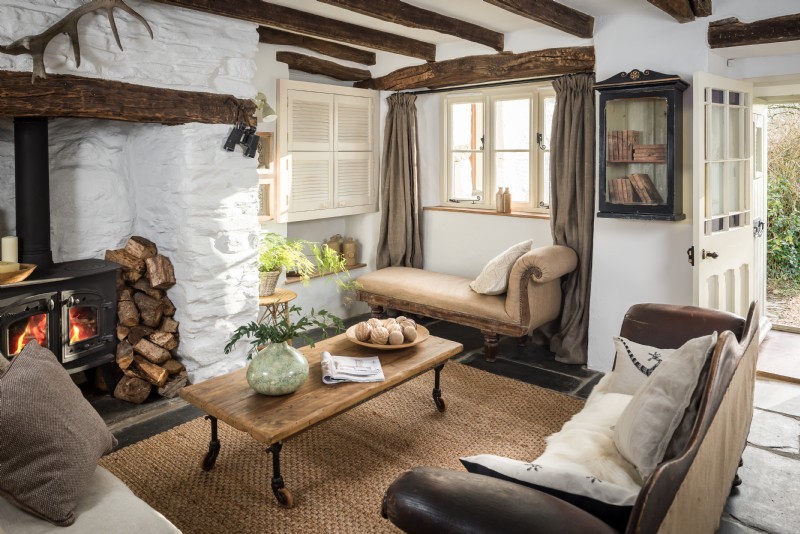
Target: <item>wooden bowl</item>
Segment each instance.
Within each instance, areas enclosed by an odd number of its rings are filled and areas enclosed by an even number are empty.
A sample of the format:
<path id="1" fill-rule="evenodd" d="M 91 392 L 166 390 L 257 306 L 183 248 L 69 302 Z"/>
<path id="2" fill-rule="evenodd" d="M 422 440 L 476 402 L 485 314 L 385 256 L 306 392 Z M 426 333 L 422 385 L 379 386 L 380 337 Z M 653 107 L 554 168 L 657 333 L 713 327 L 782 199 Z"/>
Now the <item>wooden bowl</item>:
<path id="1" fill-rule="evenodd" d="M 360 341 L 356 338 L 355 333 L 356 324 L 346 330 L 346 335 L 349 340 L 354 343 L 363 346 L 379 350 L 395 350 L 412 347 L 425 341 L 430 335 L 429 331 L 423 326 L 417 324 L 417 338 L 412 342 L 396 345 L 391 345 L 387 344 L 383 345 Z"/>
<path id="2" fill-rule="evenodd" d="M 4 285 L 16 283 L 23 281 L 30 276 L 36 267 L 36 264 L 20 264 L 20 270 L 15 272 L 7 273 L 0 273 L 0 285 Z"/>

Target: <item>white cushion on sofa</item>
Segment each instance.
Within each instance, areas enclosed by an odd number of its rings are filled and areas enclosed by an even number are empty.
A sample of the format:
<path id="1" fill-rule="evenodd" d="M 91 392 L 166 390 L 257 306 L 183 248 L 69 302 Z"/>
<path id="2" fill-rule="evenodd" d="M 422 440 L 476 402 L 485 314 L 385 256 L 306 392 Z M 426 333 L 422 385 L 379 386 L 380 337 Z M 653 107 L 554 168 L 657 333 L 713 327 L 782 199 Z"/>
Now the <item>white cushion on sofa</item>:
<path id="1" fill-rule="evenodd" d="M 533 240 L 528 240 L 515 245 L 504 251 L 496 257 L 490 260 L 475 280 L 470 283 L 470 288 L 479 294 L 490 295 L 499 295 L 507 291 L 510 272 L 515 262 L 522 256 L 531 250 Z"/>
<path id="2" fill-rule="evenodd" d="M 103 467 L 98 466 L 91 478 L 87 490 L 79 500 L 76 509 L 76 521 L 68 527 L 59 527 L 22 511 L 4 499 L 0 498 L 0 532 L 34 534 L 56 533 L 61 534 L 97 534 L 107 532 L 118 534 L 173 534 L 181 532 L 173 524 L 132 493 L 126 485 Z"/>
<path id="3" fill-rule="evenodd" d="M 632 395 L 637 391 L 663 360 L 673 353 L 675 349 L 662 349 L 640 344 L 621 337 L 614 337 L 614 342 L 616 349 L 616 354 L 614 370 L 609 375 L 608 391 L 611 392 Z"/>
<path id="4" fill-rule="evenodd" d="M 503 478 L 512 479 L 523 484 L 541 486 L 582 496 L 616 506 L 632 506 L 641 488 L 641 481 L 634 467 L 619 454 L 613 440 L 613 426 L 632 398 L 630 395 L 605 392 L 608 381 L 604 378 L 589 398 L 581 411 L 576 414 L 556 433 L 548 437 L 546 451 L 533 461 L 527 462 L 486 454 L 461 459 L 469 471 L 487 473 L 487 469 Z M 475 469 L 480 465 L 485 469 Z"/>

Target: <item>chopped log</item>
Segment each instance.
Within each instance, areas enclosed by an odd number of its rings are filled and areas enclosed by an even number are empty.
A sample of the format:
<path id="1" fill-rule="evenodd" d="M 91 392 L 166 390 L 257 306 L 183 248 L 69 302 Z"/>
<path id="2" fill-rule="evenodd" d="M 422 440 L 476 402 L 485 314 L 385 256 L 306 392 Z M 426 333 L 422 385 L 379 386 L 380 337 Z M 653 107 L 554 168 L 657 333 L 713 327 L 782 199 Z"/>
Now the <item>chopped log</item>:
<path id="1" fill-rule="evenodd" d="M 151 384 L 139 378 L 127 376 L 124 376 L 118 383 L 114 393 L 114 397 L 123 400 L 137 404 L 141 404 L 149 395 L 152 388 Z"/>
<path id="2" fill-rule="evenodd" d="M 175 320 L 170 317 L 165 317 L 159 329 L 164 332 L 173 333 L 177 333 L 179 328 L 179 322 Z"/>
<path id="3" fill-rule="evenodd" d="M 760 20 L 749 23 L 744 23 L 734 17 L 712 22 L 708 25 L 708 43 L 712 49 L 749 45 L 793 41 L 800 40 L 800 13 Z"/>
<path id="4" fill-rule="evenodd" d="M 436 45 L 417 40 L 353 24 L 340 20 L 332 19 L 271 3 L 266 3 L 261 0 L 238 0 L 234 2 L 211 2 L 207 0 L 155 0 L 161 3 L 252 22 L 265 26 L 274 27 L 336 41 L 423 59 L 427 61 L 435 61 Z"/>
<path id="5" fill-rule="evenodd" d="M 129 301 L 120 301 L 118 304 L 118 317 L 120 326 L 132 327 L 138 324 L 140 320 L 139 310 L 133 301 L 127 300 Z"/>
<path id="6" fill-rule="evenodd" d="M 322 75 L 339 80 L 348 81 L 358 81 L 372 78 L 369 70 L 344 66 L 334 62 L 293 52 L 280 51 L 276 53 L 276 61 L 286 63 L 290 69 L 309 73 Z"/>
<path id="7" fill-rule="evenodd" d="M 138 325 L 131 328 L 129 334 L 127 338 L 128 342 L 134 345 L 139 342 L 142 338 L 145 338 L 152 334 L 155 330 L 151 327 L 143 325 Z"/>
<path id="8" fill-rule="evenodd" d="M 455 36 L 461 39 L 479 43 L 501 52 L 504 48 L 504 35 L 478 25 L 405 3 L 399 0 L 318 0 L 321 2 L 393 23 L 413 28 L 426 29 Z"/>
<path id="9" fill-rule="evenodd" d="M 696 17 L 707 17 L 712 15 L 712 0 L 690 0 L 690 4 L 693 12 Z"/>
<path id="10" fill-rule="evenodd" d="M 156 365 L 136 354 L 130 368 L 139 374 L 150 383 L 159 387 L 163 386 L 169 378 L 169 374 L 166 369 L 158 365 Z"/>
<path id="11" fill-rule="evenodd" d="M 552 0 L 483 0 L 489 3 L 521 16 L 528 18 L 579 37 L 588 38 L 593 37 L 593 30 L 594 18 L 591 16 Z"/>
<path id="12" fill-rule="evenodd" d="M 145 339 L 140 339 L 134 346 L 135 352 L 145 357 L 146 359 L 155 364 L 161 364 L 167 361 L 172 355 L 165 349 Z"/>
<path id="13" fill-rule="evenodd" d="M 164 296 L 161 300 L 164 316 L 169 317 L 173 317 L 177 311 L 176 308 L 171 300 L 168 296 Z"/>
<path id="14" fill-rule="evenodd" d="M 151 258 L 147 258 L 145 261 L 147 271 L 147 275 L 153 288 L 160 289 L 166 289 L 175 285 L 176 281 L 173 266 L 169 259 L 164 256 L 159 254 Z"/>
<path id="15" fill-rule="evenodd" d="M 120 249 L 116 250 L 106 250 L 105 255 L 105 260 L 116 263 L 122 266 L 124 272 L 134 272 L 143 273 L 145 270 L 145 265 L 144 261 L 128 254 L 124 249 Z"/>
<path id="16" fill-rule="evenodd" d="M 175 375 L 182 372 L 186 368 L 176 359 L 172 358 L 163 364 L 162 363 L 162 367 L 166 369 L 170 375 Z"/>
<path id="17" fill-rule="evenodd" d="M 181 373 L 168 380 L 163 386 L 158 388 L 159 395 L 166 398 L 173 398 L 177 396 L 180 390 L 188 384 L 188 376 L 186 372 L 181 372 Z"/>
<path id="18" fill-rule="evenodd" d="M 125 280 L 124 280 L 121 269 L 116 271 L 115 286 L 118 296 L 126 287 Z"/>
<path id="19" fill-rule="evenodd" d="M 142 260 L 152 257 L 158 254 L 157 246 L 152 242 L 141 236 L 132 236 L 128 241 L 124 249 L 129 255 Z"/>
<path id="20" fill-rule="evenodd" d="M 384 90 L 402 90 L 426 87 L 435 88 L 504 80 L 567 74 L 592 72 L 595 64 L 594 47 L 557 48 L 516 54 L 504 52 L 499 54 L 472 56 L 398 69 L 385 76 L 356 83 L 355 87 Z"/>
<path id="21" fill-rule="evenodd" d="M 116 362 L 121 369 L 127 369 L 131 364 L 134 360 L 134 351 L 133 347 L 128 341 L 123 341 L 117 345 L 116 354 Z"/>
<path id="22" fill-rule="evenodd" d="M 156 331 L 147 338 L 157 345 L 169 351 L 174 350 L 178 345 L 178 341 L 175 335 L 171 333 Z"/>
<path id="23" fill-rule="evenodd" d="M 118 323 L 116 330 L 117 339 L 120 341 L 124 340 L 129 334 L 130 333 L 130 329 L 126 326 L 120 325 Z"/>
<path id="24" fill-rule="evenodd" d="M 376 65 L 376 53 L 312 37 L 284 31 L 277 29 L 260 26 L 258 30 L 260 42 L 265 44 L 286 45 L 309 49 L 328 56 L 367 65 Z"/>
<path id="25" fill-rule="evenodd" d="M 175 125 L 195 122 L 206 124 L 232 124 L 242 117 L 254 117 L 256 105 L 251 99 L 238 99 L 230 95 L 201 92 L 182 91 L 138 85 L 96 78 L 87 78 L 78 76 L 49 74 L 46 79 L 40 79 L 32 86 L 30 73 L 22 72 L 0 71 L 0 116 L 93 118 Z"/>
<path id="26" fill-rule="evenodd" d="M 122 290 L 119 294 L 118 299 L 118 301 L 132 301 L 133 299 L 132 292 L 126 285 L 126 288 Z"/>
<path id="27" fill-rule="evenodd" d="M 132 287 L 144 293 L 150 297 L 156 300 L 160 300 L 164 295 L 164 291 L 160 289 L 155 289 L 146 278 L 142 278 L 134 283 Z"/>
<path id="28" fill-rule="evenodd" d="M 695 14 L 690 3 L 690 0 L 646 0 L 650 3 L 668 14 L 681 23 L 692 22 L 695 18 Z"/>
<path id="29" fill-rule="evenodd" d="M 156 300 L 142 293 L 137 292 L 134 296 L 134 301 L 141 315 L 141 322 L 145 325 L 155 328 L 160 325 L 163 315 L 163 306 L 161 300 Z"/>
<path id="30" fill-rule="evenodd" d="M 143 273 L 136 271 L 123 271 L 123 279 L 128 283 L 134 283 L 143 277 Z"/>

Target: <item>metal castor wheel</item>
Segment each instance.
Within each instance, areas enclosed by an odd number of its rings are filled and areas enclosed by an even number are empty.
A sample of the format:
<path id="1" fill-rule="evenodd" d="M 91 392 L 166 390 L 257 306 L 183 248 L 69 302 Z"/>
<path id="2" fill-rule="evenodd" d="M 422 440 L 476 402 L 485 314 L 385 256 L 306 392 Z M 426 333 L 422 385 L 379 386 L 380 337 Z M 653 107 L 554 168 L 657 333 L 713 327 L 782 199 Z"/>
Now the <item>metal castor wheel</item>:
<path id="1" fill-rule="evenodd" d="M 205 471 L 210 471 L 214 468 L 219 452 L 219 444 L 214 448 L 213 444 L 209 447 L 209 451 L 202 460 L 200 464 L 202 469 Z"/>
<path id="2" fill-rule="evenodd" d="M 446 404 L 445 400 L 441 397 L 435 397 L 434 400 L 437 410 L 442 413 L 446 411 Z"/>
<path id="3" fill-rule="evenodd" d="M 274 489 L 273 492 L 278 502 L 282 507 L 287 508 L 293 508 L 295 503 L 294 504 L 294 499 L 292 494 L 288 488 L 282 487 L 283 488 Z"/>
<path id="4" fill-rule="evenodd" d="M 733 482 L 732 483 L 732 487 L 737 487 L 741 485 L 742 484 L 742 480 L 738 474 L 739 473 L 737 473 L 734 478 Z"/>

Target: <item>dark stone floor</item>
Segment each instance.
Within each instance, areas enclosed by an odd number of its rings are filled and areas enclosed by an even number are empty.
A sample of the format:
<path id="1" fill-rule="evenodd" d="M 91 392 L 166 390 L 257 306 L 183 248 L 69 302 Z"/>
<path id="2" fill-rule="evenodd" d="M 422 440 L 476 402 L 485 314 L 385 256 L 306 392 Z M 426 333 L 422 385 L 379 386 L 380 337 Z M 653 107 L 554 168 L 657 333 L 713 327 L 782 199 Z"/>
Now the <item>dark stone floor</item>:
<path id="1" fill-rule="evenodd" d="M 739 471 L 743 484 L 731 493 L 718 533 L 723 534 L 737 534 L 757 532 L 788 533 L 800 532 L 800 385 L 758 379 L 756 385 L 755 412 L 747 449 L 744 454 L 744 465 Z M 583 367 L 558 363 L 546 348 L 532 344 L 520 348 L 514 338 L 501 338 L 496 362 L 488 363 L 483 357 L 483 339 L 478 331 L 450 323 L 421 319 L 433 335 L 458 341 L 464 345 L 464 351 L 455 361 L 503 376 L 585 399 L 603 374 Z M 122 447 L 135 443 L 203 415 L 201 411 L 179 399 L 166 400 L 154 397 L 138 407 L 103 395 L 90 395 L 90 400 L 104 418 Z M 348 326 L 366 318 L 362 316 L 345 321 Z M 307 343 L 297 338 L 293 344 L 299 348 Z M 320 331 L 311 335 L 316 340 L 322 338 Z"/>

